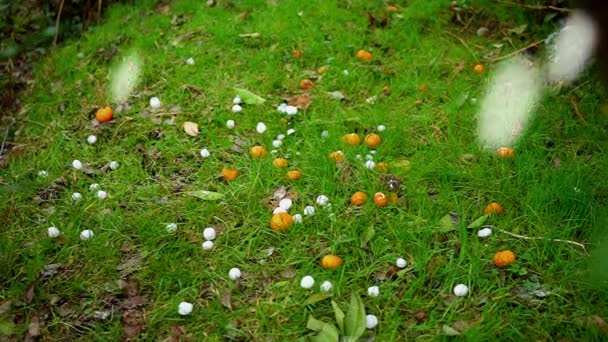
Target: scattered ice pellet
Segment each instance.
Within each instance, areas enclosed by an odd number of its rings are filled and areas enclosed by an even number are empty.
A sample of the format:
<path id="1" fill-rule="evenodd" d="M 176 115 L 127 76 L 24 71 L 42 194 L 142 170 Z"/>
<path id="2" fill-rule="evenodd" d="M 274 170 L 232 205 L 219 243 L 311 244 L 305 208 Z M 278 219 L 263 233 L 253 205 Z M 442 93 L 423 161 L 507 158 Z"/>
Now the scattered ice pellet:
<path id="1" fill-rule="evenodd" d="M 361 160 L 362 158 L 363 157 L 359 154 L 358 153 L 355 157 L 356 159 Z"/>
<path id="2" fill-rule="evenodd" d="M 240 96 L 238 95 L 236 95 L 233 99 L 233 104 L 238 105 L 242 103 L 242 100 Z"/>
<path id="3" fill-rule="evenodd" d="M 80 201 L 82 199 L 82 195 L 78 192 L 74 192 L 71 197 L 72 197 L 72 199 L 76 201 Z"/>
<path id="4" fill-rule="evenodd" d="M 96 143 L 97 139 L 98 138 L 94 135 L 89 135 L 87 138 L 87 142 L 90 144 L 92 144 Z"/>
<path id="5" fill-rule="evenodd" d="M 204 148 L 202 150 L 201 148 L 200 155 L 204 158 L 208 158 L 210 155 L 210 153 L 208 149 Z"/>
<path id="6" fill-rule="evenodd" d="M 344 74 L 342 75 L 348 76 L 349 75 L 349 71 L 345 69 L 344 69 L 342 73 Z"/>
<path id="7" fill-rule="evenodd" d="M 97 189 L 101 186 L 97 183 L 94 183 L 89 186 L 89 190 L 92 191 Z"/>
<path id="8" fill-rule="evenodd" d="M 313 277 L 308 275 L 306 276 L 305 276 L 301 279 L 300 286 L 305 289 L 309 289 L 313 287 L 315 282 Z"/>
<path id="9" fill-rule="evenodd" d="M 272 144 L 273 146 L 273 147 L 277 148 L 281 146 L 282 145 L 282 141 L 280 140 L 273 140 Z"/>
<path id="10" fill-rule="evenodd" d="M 194 65 L 195 63 L 194 59 L 191 57 L 187 59 L 186 63 L 189 65 Z"/>
<path id="11" fill-rule="evenodd" d="M 375 163 L 371 160 L 369 160 L 365 162 L 365 167 L 369 169 L 374 169 L 375 167 Z"/>
<path id="12" fill-rule="evenodd" d="M 172 233 L 176 231 L 177 229 L 177 224 L 173 223 L 168 223 L 170 224 L 167 224 L 166 228 L 167 232 Z"/>
<path id="13" fill-rule="evenodd" d="M 276 207 L 275 209 L 274 207 L 273 214 L 286 213 L 287 213 L 287 210 L 284 208 L 280 207 Z"/>
<path id="14" fill-rule="evenodd" d="M 284 210 L 289 210 L 289 209 L 292 205 L 292 200 L 288 198 L 283 198 L 285 199 L 280 200 L 279 205 L 279 207 L 286 209 Z"/>
<path id="15" fill-rule="evenodd" d="M 320 286 L 320 290 L 323 292 L 328 292 L 332 290 L 333 286 L 331 282 L 329 281 L 324 281 Z"/>
<path id="16" fill-rule="evenodd" d="M 159 98 L 157 97 L 153 97 L 149 100 L 149 104 L 151 108 L 157 109 L 161 107 L 161 102 Z"/>
<path id="17" fill-rule="evenodd" d="M 377 286 L 372 286 L 367 289 L 368 296 L 375 297 L 377 297 L 379 294 L 379 287 Z"/>
<path id="18" fill-rule="evenodd" d="M 237 113 L 242 111 L 242 107 L 238 104 L 234 104 L 232 107 L 232 112 Z"/>
<path id="19" fill-rule="evenodd" d="M 306 206 L 303 212 L 305 216 L 310 216 L 314 215 L 315 211 L 315 208 L 312 206 Z"/>
<path id="20" fill-rule="evenodd" d="M 453 292 L 456 296 L 462 297 L 467 295 L 468 293 L 468 288 L 466 285 L 462 284 L 459 284 L 454 287 Z"/>
<path id="21" fill-rule="evenodd" d="M 114 170 L 118 169 L 119 165 L 119 163 L 115 161 L 111 161 L 109 165 L 109 168 L 113 170 Z"/>
<path id="22" fill-rule="evenodd" d="M 316 203 L 319 205 L 324 206 L 328 204 L 329 202 L 329 198 L 327 196 L 323 195 L 319 195 L 316 199 Z"/>
<path id="23" fill-rule="evenodd" d="M 97 197 L 100 199 L 105 199 L 107 198 L 107 194 L 106 192 L 102 190 L 98 190 L 97 193 Z"/>
<path id="24" fill-rule="evenodd" d="M 284 109 L 284 113 L 291 116 L 292 115 L 296 115 L 298 111 L 297 107 L 288 105 Z"/>
<path id="25" fill-rule="evenodd" d="M 81 240 L 87 240 L 93 237 L 94 235 L 93 231 L 91 230 L 83 230 L 80 235 Z"/>
<path id="26" fill-rule="evenodd" d="M 282 113 L 285 113 L 286 111 L 286 107 L 288 106 L 284 103 L 281 103 L 277 108 L 278 111 Z"/>
<path id="27" fill-rule="evenodd" d="M 300 224 L 298 223 L 302 223 L 302 219 L 303 219 L 301 214 L 298 213 L 298 214 L 293 215 L 293 219 L 295 223 Z"/>
<path id="28" fill-rule="evenodd" d="M 77 170 L 78 170 L 82 169 L 83 165 L 82 165 L 81 161 L 77 160 L 73 160 L 72 165 L 73 168 Z"/>
<path id="29" fill-rule="evenodd" d="M 387 128 L 383 125 L 378 125 L 377 128 L 378 132 L 381 132 L 385 130 Z"/>
<path id="30" fill-rule="evenodd" d="M 292 128 L 287 130 L 287 135 L 291 135 L 295 133 L 295 129 Z"/>
<path id="31" fill-rule="evenodd" d="M 396 266 L 399 268 L 405 268 L 407 266 L 407 262 L 406 260 L 402 258 L 398 258 L 396 261 Z"/>
<path id="32" fill-rule="evenodd" d="M 378 321 L 377 316 L 369 314 L 371 315 L 366 315 L 366 325 L 367 329 L 373 329 L 378 325 Z"/>
<path id="33" fill-rule="evenodd" d="M 203 236 L 205 239 L 210 241 L 215 239 L 216 237 L 216 230 L 212 227 L 206 227 L 203 232 Z"/>
<path id="34" fill-rule="evenodd" d="M 277 154 L 278 152 L 278 150 L 271 150 L 271 152 L 269 153 L 273 154 Z"/>
<path id="35" fill-rule="evenodd" d="M 236 127 L 235 126 L 235 124 L 234 120 L 228 120 L 226 123 L 226 127 L 231 129 L 232 128 Z"/>
<path id="36" fill-rule="evenodd" d="M 240 269 L 236 268 L 233 268 L 229 270 L 229 277 L 231 280 L 235 280 L 241 277 L 241 273 Z"/>
<path id="37" fill-rule="evenodd" d="M 258 122 L 256 127 L 256 131 L 261 134 L 262 133 L 264 133 L 266 131 L 267 127 L 263 122 Z"/>
<path id="38" fill-rule="evenodd" d="M 50 238 L 55 238 L 59 237 L 61 233 L 59 229 L 53 226 L 54 227 L 50 227 L 47 229 L 47 233 Z"/>
<path id="39" fill-rule="evenodd" d="M 38 173 L 38 176 L 43 177 L 47 177 L 48 175 L 48 171 L 44 170 L 40 170 Z"/>
<path id="40" fill-rule="evenodd" d="M 178 307 L 178 313 L 183 316 L 188 315 L 193 311 L 193 304 L 192 304 L 188 302 L 181 302 Z"/>
<path id="41" fill-rule="evenodd" d="M 202 248 L 205 250 L 210 250 L 212 249 L 214 245 L 213 241 L 208 241 L 210 240 L 203 242 L 202 244 Z"/>
<path id="42" fill-rule="evenodd" d="M 473 104 L 473 105 L 477 103 L 478 99 L 477 101 L 477 98 L 474 98 L 474 97 L 470 99 L 471 104 Z"/>
<path id="43" fill-rule="evenodd" d="M 275 138 L 278 140 L 282 140 L 286 137 L 285 136 L 284 134 L 280 134 Z"/>
<path id="44" fill-rule="evenodd" d="M 329 137 L 329 132 L 325 130 L 323 132 L 322 130 L 321 136 L 322 138 L 326 138 Z"/>
<path id="45" fill-rule="evenodd" d="M 365 156 L 366 160 L 373 160 L 373 156 L 370 154 L 369 154 Z"/>
<path id="46" fill-rule="evenodd" d="M 477 234 L 479 236 L 477 237 L 484 238 L 489 237 L 492 233 L 492 232 L 491 228 L 486 227 L 479 230 Z"/>
<path id="47" fill-rule="evenodd" d="M 372 154 L 372 155 L 377 153 L 377 151 L 375 150 L 370 150 L 370 154 Z M 373 159 L 373 156 L 372 157 Z"/>

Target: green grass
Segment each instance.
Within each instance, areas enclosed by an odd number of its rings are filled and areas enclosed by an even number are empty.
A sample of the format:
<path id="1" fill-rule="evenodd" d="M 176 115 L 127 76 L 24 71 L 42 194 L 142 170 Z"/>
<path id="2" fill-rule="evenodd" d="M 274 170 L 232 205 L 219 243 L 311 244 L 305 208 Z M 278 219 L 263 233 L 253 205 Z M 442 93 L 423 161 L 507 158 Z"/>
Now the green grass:
<path id="1" fill-rule="evenodd" d="M 384 4 L 354 0 L 349 8 L 342 1 L 222 1 L 211 9 L 194 0 L 183 0 L 173 3 L 165 15 L 153 2 L 112 6 L 104 23 L 92 29 L 79 41 L 66 44 L 37 65 L 35 82 L 24 106 L 16 149 L 0 172 L 0 266 L 0 302 L 12 301 L 12 309 L 0 314 L 4 334 L 23 337 L 34 315 L 41 315 L 41 335 L 48 340 L 119 340 L 128 321 L 118 304 L 129 298 L 116 282 L 123 277 L 139 283 L 139 293 L 150 299 L 148 304 L 131 310 L 141 314 L 142 340 L 154 340 L 171 335 L 173 326 L 181 326 L 195 340 L 286 340 L 312 337 L 306 326 L 309 316 L 335 323 L 330 299 L 306 306 L 305 302 L 325 279 L 333 283 L 332 299 L 344 307 L 352 294 L 361 295 L 367 313 L 377 315 L 380 325 L 370 332 L 379 341 L 443 339 L 442 325 L 458 327 L 467 340 L 602 340 L 606 323 L 587 324 L 592 316 L 608 317 L 605 260 L 601 245 L 607 221 L 608 168 L 606 118 L 601 112 L 603 92 L 590 72 L 580 82 L 580 87 L 548 91 L 537 111 L 534 121 L 517 145 L 514 160 L 502 160 L 480 148 L 475 138 L 476 106 L 470 99 L 480 98 L 495 65 L 483 57 L 503 43 L 502 56 L 548 34 L 554 27 L 540 25 L 533 14 L 507 8 L 474 1 L 476 15 L 468 26 L 450 23 L 450 11 L 445 1 L 415 0 L 390 15 L 389 27 L 369 30 L 365 11 L 380 13 Z M 367 170 L 355 156 L 369 154 L 367 146 L 349 147 L 339 141 L 342 134 L 370 130 L 381 124 L 387 126 L 373 160 L 389 163 L 409 159 L 411 170 L 390 169 L 403 180 L 399 203 L 382 208 L 366 203 L 358 216 L 348 203 L 351 193 L 386 191 L 377 170 Z M 143 76 L 126 112 L 116 113 L 114 122 L 94 128 L 90 123 L 95 107 L 109 104 L 110 69 L 133 50 L 143 59 Z M 271 210 L 265 199 L 283 185 L 298 195 L 290 212 L 300 213 L 322 193 L 331 198 L 332 210 L 317 207 L 316 214 L 282 234 L 269 229 Z M 506 212 L 488 221 L 500 229 L 528 236 L 584 242 L 592 256 L 573 245 L 551 241 L 518 239 L 496 231 L 483 241 L 467 225 L 482 214 L 484 207 L 493 200 L 502 204 Z M 290 119 L 275 110 L 283 97 L 299 94 L 299 81 L 324 64 L 330 67 L 311 91 L 312 106 Z M 272 166 L 272 156 L 259 160 L 248 157 L 248 147 L 258 143 L 272 151 L 272 141 L 292 127 L 297 133 L 286 137 L 277 155 L 289 157 L 290 169 L 301 169 L 304 178 L 293 183 L 285 180 L 285 171 Z M 159 96 L 165 107 L 181 106 L 173 124 L 157 124 L 141 115 L 152 96 Z M 234 86 L 246 88 L 268 99 L 262 106 L 246 105 L 242 113 L 231 113 Z M 97 170 L 113 159 L 120 163 L 119 169 L 90 176 L 69 167 L 74 158 Z M 518 262 L 504 270 L 491 265 L 495 251 L 513 249 Z M 320 258 L 328 252 L 342 256 L 345 265 L 332 272 L 319 267 Z M 36 195 L 62 176 L 66 183 L 51 200 L 35 201 Z M 211 225 L 220 231 L 212 251 L 202 250 L 202 230 Z M 218 191 L 226 196 L 222 201 L 205 201 L 182 194 L 194 190 Z M 337 149 L 345 152 L 350 178 L 326 156 Z M 536 288 L 538 282 L 547 293 L 546 298 L 525 298 L 517 294 L 518 287 Z M 410 262 L 405 272 L 382 279 L 400 255 Z M 241 177 L 229 184 L 217 178 L 222 167 L 238 168 Z M 460 218 L 453 230 L 443 232 L 440 219 L 453 210 Z M 524 23 L 530 25 L 522 37 L 509 36 L 513 45 L 500 33 Z M 133 257 L 142 260 L 130 275 L 122 275 L 116 268 Z M 189 137 L 181 130 L 184 121 L 198 122 L 201 135 Z M 451 288 L 460 282 L 468 285 L 471 291 L 466 298 L 454 298 Z M 195 303 L 192 315 L 183 317 L 176 313 L 180 301 Z M 111 196 L 102 202 L 87 187 L 96 182 Z M 359 62 L 353 55 L 363 47 L 375 55 L 370 63 Z M 313 275 L 317 284 L 309 291 L 298 286 L 303 275 Z M 474 31 L 483 24 L 493 28 L 491 37 L 477 37 Z M 232 266 L 244 271 L 238 284 L 227 277 Z M 45 235 L 49 226 L 59 227 L 63 237 L 53 240 Z M 586 122 L 575 116 L 570 99 L 576 97 Z M 62 263 L 56 274 L 43 276 L 44 265 Z M 78 238 L 82 229 L 93 229 L 96 237 L 86 242 Z M 473 63 L 482 62 L 489 71 L 479 76 L 471 71 Z M 245 142 L 243 155 L 232 151 L 234 137 Z M 326 93 L 340 90 L 349 100 L 340 103 Z M 366 288 L 378 284 L 380 297 L 366 297 Z M 372 227 L 376 233 L 368 243 L 362 243 L 361 235 Z M 95 320 L 94 311 L 111 311 L 107 320 Z M 269 126 L 265 134 L 254 133 L 259 120 Z M 227 292 L 232 294 L 231 309 L 221 303 Z M 202 88 L 201 94 L 182 88 L 185 83 Z M 24 295 L 29 284 L 35 284 L 31 302 Z M 175 221 L 179 229 L 171 235 L 164 227 Z M 238 34 L 260 32 L 260 38 L 241 38 Z M 414 317 L 421 309 L 429 316 L 419 323 Z M 88 134 L 98 135 L 97 144 L 86 144 Z M 299 61 L 292 57 L 293 48 L 305 52 Z M 198 153 L 205 146 L 212 156 L 204 160 Z M 224 126 L 229 118 L 238 123 L 232 131 Z M 79 203 L 70 198 L 76 190 L 84 195 Z M 461 160 L 466 152 L 475 155 L 471 163 Z M 48 170 L 48 177 L 38 177 L 38 170 Z M 428 91 L 418 91 L 419 84 L 428 84 Z M 378 96 L 374 105 L 366 102 L 370 96 Z M 196 65 L 184 63 L 191 56 Z"/>

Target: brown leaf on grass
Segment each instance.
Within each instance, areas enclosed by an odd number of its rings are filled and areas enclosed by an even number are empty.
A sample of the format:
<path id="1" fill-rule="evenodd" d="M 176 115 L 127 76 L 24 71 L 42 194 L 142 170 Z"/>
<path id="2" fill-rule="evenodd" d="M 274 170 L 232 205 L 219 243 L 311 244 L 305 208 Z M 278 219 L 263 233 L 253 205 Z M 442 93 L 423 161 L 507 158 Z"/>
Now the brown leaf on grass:
<path id="1" fill-rule="evenodd" d="M 221 298 L 221 302 L 223 306 L 231 310 L 232 310 L 232 290 L 230 289 L 226 289 L 222 294 Z"/>
<path id="2" fill-rule="evenodd" d="M 123 259 L 123 263 L 116 267 L 116 270 L 120 272 L 123 278 L 136 271 L 139 266 L 141 266 L 142 262 L 142 258 L 140 254 L 135 254 L 126 259 Z"/>
<path id="3" fill-rule="evenodd" d="M 234 145 L 230 147 L 230 150 L 236 153 L 242 154 L 243 152 L 244 154 L 244 149 L 242 147 L 235 145 Z"/>
<path id="4" fill-rule="evenodd" d="M 31 315 L 30 318 L 30 322 L 28 326 L 28 331 L 27 335 L 34 338 L 38 337 L 40 334 L 40 321 L 38 312 L 34 311 Z"/>
<path id="5" fill-rule="evenodd" d="M 292 97 L 288 100 L 288 104 L 296 107 L 299 109 L 306 110 L 309 106 L 311 103 L 311 97 L 308 93 L 306 93 Z"/>
<path id="6" fill-rule="evenodd" d="M 199 135 L 198 124 L 188 121 L 183 123 L 183 128 L 185 132 L 185 133 L 191 136 L 195 136 L 194 137 Z"/>
<path id="7" fill-rule="evenodd" d="M 63 177 L 59 177 L 52 182 L 49 186 L 36 194 L 36 199 L 44 201 L 56 198 L 60 193 L 67 185 L 67 181 Z"/>
<path id="8" fill-rule="evenodd" d="M 601 317 L 597 315 L 592 315 L 588 316 L 582 317 L 576 319 L 577 322 L 582 325 L 586 327 L 594 327 L 598 329 L 602 334 L 608 334 L 608 325 L 605 320 Z"/>
<path id="9" fill-rule="evenodd" d="M 8 300 L 0 304 L 0 316 L 8 312 L 12 309 L 12 300 Z"/>
<path id="10" fill-rule="evenodd" d="M 30 283 L 27 287 L 24 294 L 24 300 L 26 304 L 30 304 L 33 300 L 35 294 L 35 290 L 34 283 Z"/>
<path id="11" fill-rule="evenodd" d="M 141 295 L 143 296 L 137 295 L 139 296 L 131 296 L 122 302 L 121 301 L 120 307 L 123 309 L 133 309 L 138 307 L 147 305 L 149 303 L 149 299 L 145 296 Z"/>
<path id="12" fill-rule="evenodd" d="M 422 323 L 426 321 L 428 319 L 428 315 L 424 310 L 420 309 L 421 310 L 417 310 L 414 314 L 414 318 L 418 323 Z"/>
<path id="13" fill-rule="evenodd" d="M 293 267 L 288 267 L 281 271 L 280 274 L 281 276 L 286 279 L 292 279 L 296 276 L 297 272 L 297 270 Z"/>

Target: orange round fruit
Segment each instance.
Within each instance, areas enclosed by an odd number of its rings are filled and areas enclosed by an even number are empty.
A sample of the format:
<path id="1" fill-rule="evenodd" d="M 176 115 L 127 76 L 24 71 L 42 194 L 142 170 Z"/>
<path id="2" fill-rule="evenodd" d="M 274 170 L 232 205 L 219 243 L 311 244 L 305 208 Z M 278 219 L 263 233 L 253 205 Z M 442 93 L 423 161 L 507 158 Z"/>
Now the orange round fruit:
<path id="1" fill-rule="evenodd" d="M 222 175 L 224 180 L 227 181 L 231 181 L 235 180 L 238 176 L 239 174 L 238 170 L 232 169 L 223 168 L 221 172 Z"/>
<path id="2" fill-rule="evenodd" d="M 503 209 L 501 205 L 495 202 L 491 202 L 484 210 L 484 214 L 501 214 L 503 211 Z"/>
<path id="3" fill-rule="evenodd" d="M 301 178 L 302 176 L 301 172 L 297 170 L 291 170 L 287 172 L 287 178 L 290 180 L 297 180 Z"/>
<path id="4" fill-rule="evenodd" d="M 309 90 L 313 88 L 314 86 L 314 82 L 309 79 L 304 79 L 300 81 L 300 88 L 304 90 Z"/>
<path id="5" fill-rule="evenodd" d="M 515 262 L 516 261 L 516 257 L 514 253 L 510 250 L 505 250 L 503 251 L 497 252 L 494 257 L 493 261 L 496 266 L 503 267 L 507 266 Z"/>
<path id="6" fill-rule="evenodd" d="M 267 154 L 268 154 L 266 150 L 263 146 L 255 145 L 257 146 L 253 146 L 250 150 L 250 153 L 251 157 L 256 158 L 261 158 L 267 156 Z"/>
<path id="7" fill-rule="evenodd" d="M 389 169 L 388 164 L 384 162 L 378 162 L 376 166 L 377 170 L 383 173 L 387 173 Z"/>
<path id="8" fill-rule="evenodd" d="M 374 148 L 378 146 L 381 142 L 382 140 L 380 136 L 381 135 L 379 135 L 375 133 L 370 133 L 365 137 L 364 141 L 369 147 Z"/>
<path id="9" fill-rule="evenodd" d="M 349 133 L 351 134 L 346 134 L 340 139 L 344 142 L 352 146 L 361 144 L 361 140 L 359 136 L 355 133 Z"/>
<path id="10" fill-rule="evenodd" d="M 352 195 L 350 200 L 351 204 L 355 205 L 356 206 L 361 206 L 366 203 L 368 195 L 363 192 L 359 191 L 358 191 Z"/>
<path id="11" fill-rule="evenodd" d="M 271 218 L 271 220 L 270 225 L 273 230 L 278 231 L 284 231 L 288 229 L 294 222 L 294 221 L 293 217 L 289 214 L 284 212 L 279 212 L 281 213 L 274 214 Z"/>
<path id="12" fill-rule="evenodd" d="M 302 51 L 298 49 L 294 49 L 293 52 L 293 56 L 295 59 L 299 59 L 303 56 L 303 52 Z"/>
<path id="13" fill-rule="evenodd" d="M 373 200 L 376 205 L 380 207 L 385 206 L 388 204 L 388 199 L 385 194 L 381 192 L 374 193 Z"/>
<path id="14" fill-rule="evenodd" d="M 277 158 L 273 160 L 273 164 L 279 168 L 283 168 L 287 166 L 288 164 L 288 160 L 283 158 Z"/>
<path id="15" fill-rule="evenodd" d="M 328 254 L 323 257 L 321 261 L 321 266 L 324 268 L 328 269 L 332 269 L 332 270 L 342 265 L 343 263 L 343 259 L 338 256 L 332 254 Z"/>
<path id="16" fill-rule="evenodd" d="M 497 155 L 501 158 L 510 159 L 508 158 L 513 158 L 515 153 L 514 149 L 507 147 L 501 147 L 497 149 Z"/>
<path id="17" fill-rule="evenodd" d="M 332 159 L 336 160 L 336 162 L 339 162 L 344 160 L 345 158 L 344 154 L 340 151 L 334 151 L 336 152 L 332 152 L 329 154 L 329 158 Z"/>
<path id="18" fill-rule="evenodd" d="M 473 71 L 478 74 L 480 74 L 484 72 L 485 70 L 484 66 L 481 64 L 475 64 L 473 68 Z"/>
<path id="19" fill-rule="evenodd" d="M 398 197 L 397 194 L 393 193 L 389 193 L 388 196 L 388 200 L 389 202 L 394 204 L 395 203 L 398 201 Z"/>
<path id="20" fill-rule="evenodd" d="M 327 70 L 328 67 L 326 66 L 322 66 L 318 68 L 317 73 L 320 75 L 324 74 Z"/>
<path id="21" fill-rule="evenodd" d="M 99 108 L 96 112 L 96 113 L 95 117 L 97 121 L 101 123 L 106 122 L 112 120 L 113 116 L 113 112 L 112 108 L 108 106 L 109 107 Z"/>
<path id="22" fill-rule="evenodd" d="M 356 54 L 356 58 L 362 61 L 370 61 L 373 57 L 372 53 L 362 49 L 363 50 L 359 50 Z"/>

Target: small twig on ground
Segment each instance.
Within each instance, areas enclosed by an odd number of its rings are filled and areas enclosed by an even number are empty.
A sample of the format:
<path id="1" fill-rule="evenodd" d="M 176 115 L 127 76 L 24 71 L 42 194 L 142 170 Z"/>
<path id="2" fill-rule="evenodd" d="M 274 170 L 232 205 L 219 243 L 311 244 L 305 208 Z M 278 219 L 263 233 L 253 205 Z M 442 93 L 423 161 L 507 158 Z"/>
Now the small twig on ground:
<path id="1" fill-rule="evenodd" d="M 494 62 L 511 57 L 515 55 L 519 54 L 524 51 L 530 48 L 537 46 L 541 44 L 546 40 L 544 39 L 539 41 L 538 41 L 531 44 L 527 46 L 508 54 L 503 56 L 494 58 L 490 60 L 490 62 Z"/>
<path id="2" fill-rule="evenodd" d="M 101 14 L 102 4 L 103 0 L 98 0 L 97 13 L 97 21 L 99 22 L 101 19 Z"/>
<path id="3" fill-rule="evenodd" d="M 571 100 L 572 106 L 573 104 L 574 111 L 582 122 L 586 124 L 587 122 L 582 114 L 579 109 L 578 104 L 575 97 L 572 97 Z"/>
<path id="4" fill-rule="evenodd" d="M 62 12 L 64 4 L 64 0 L 61 0 L 57 16 L 55 26 L 55 34 L 53 42 L 53 46 L 56 46 L 57 41 L 59 32 L 59 25 Z"/>
<path id="5" fill-rule="evenodd" d="M 3 153 L 6 141 L 6 140 L 8 136 L 9 131 L 13 124 L 15 124 L 15 120 L 13 118 L 13 121 L 6 127 L 6 131 L 1 145 L 0 146 L 0 158 L 2 158 L 2 153 Z"/>
<path id="6" fill-rule="evenodd" d="M 573 11 L 572 9 L 566 8 L 562 8 L 554 6 L 548 5 L 534 5 L 522 4 L 506 1 L 499 1 L 500 4 L 503 4 L 508 6 L 517 7 L 534 10 L 547 11 L 555 11 L 563 13 L 568 13 Z"/>
<path id="7" fill-rule="evenodd" d="M 476 55 L 470 48 L 468 45 L 463 39 L 456 35 L 446 30 L 445 32 L 449 35 L 455 38 L 461 42 L 472 56 L 476 60 L 474 61 L 479 61 L 479 60 Z"/>
<path id="8" fill-rule="evenodd" d="M 587 255 L 587 251 L 585 245 L 581 243 L 575 241 L 559 239 L 554 239 L 542 237 L 530 237 L 513 233 L 491 226 L 495 229 L 507 235 L 517 238 L 529 240 L 544 240 L 548 241 L 561 242 L 569 244 L 575 245 L 583 249 L 583 250 Z"/>

